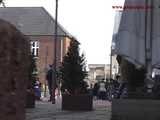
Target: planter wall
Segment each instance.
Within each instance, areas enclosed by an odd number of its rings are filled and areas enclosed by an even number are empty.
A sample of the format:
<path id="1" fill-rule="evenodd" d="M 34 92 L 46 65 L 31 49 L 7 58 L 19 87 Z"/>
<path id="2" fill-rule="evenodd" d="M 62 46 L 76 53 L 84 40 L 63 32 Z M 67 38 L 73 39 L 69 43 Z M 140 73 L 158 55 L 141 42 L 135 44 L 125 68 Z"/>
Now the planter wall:
<path id="1" fill-rule="evenodd" d="M 64 95 L 63 93 L 62 98 L 62 110 L 84 110 L 89 111 L 93 109 L 93 100 L 91 95 L 77 95 L 73 96 L 69 95 Z"/>
<path id="2" fill-rule="evenodd" d="M 27 91 L 26 102 L 26 108 L 35 108 L 35 96 L 34 92 Z"/>
<path id="3" fill-rule="evenodd" d="M 140 99 L 142 100 L 136 99 L 138 100 L 134 99 L 114 99 L 112 102 L 112 119 L 110 120 L 160 120 L 160 101 L 156 100 L 152 100 Z"/>

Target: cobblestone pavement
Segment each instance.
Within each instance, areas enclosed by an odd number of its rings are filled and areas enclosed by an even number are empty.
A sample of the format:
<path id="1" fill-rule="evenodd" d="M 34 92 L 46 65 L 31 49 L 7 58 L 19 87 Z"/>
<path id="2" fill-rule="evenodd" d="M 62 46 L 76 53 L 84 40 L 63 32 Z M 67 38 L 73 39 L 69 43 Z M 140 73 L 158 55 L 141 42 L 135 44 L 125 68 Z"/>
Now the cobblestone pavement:
<path id="1" fill-rule="evenodd" d="M 64 111 L 61 110 L 61 102 L 59 99 L 56 104 L 53 104 L 49 102 L 45 101 L 37 102 L 36 104 L 36 108 L 31 109 L 27 109 L 26 112 L 26 120 L 110 120 L 111 110 L 111 106 L 110 102 L 106 101 L 94 100 L 94 109 L 93 111 L 83 112 Z"/>

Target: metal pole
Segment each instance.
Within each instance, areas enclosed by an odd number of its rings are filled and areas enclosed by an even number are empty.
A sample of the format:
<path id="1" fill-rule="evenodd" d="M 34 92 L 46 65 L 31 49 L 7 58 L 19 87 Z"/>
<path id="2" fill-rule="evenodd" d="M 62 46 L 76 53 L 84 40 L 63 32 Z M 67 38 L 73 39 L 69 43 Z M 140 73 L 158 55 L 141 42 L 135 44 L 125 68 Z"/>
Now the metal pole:
<path id="1" fill-rule="evenodd" d="M 111 81 L 112 77 L 112 47 L 111 47 L 110 60 L 110 73 L 109 86 L 109 99 L 112 100 L 112 85 Z"/>
<path id="2" fill-rule="evenodd" d="M 45 62 L 45 71 L 47 74 L 47 63 L 48 59 L 47 61 L 48 55 L 48 47 L 47 45 L 46 49 Z M 46 92 L 47 94 L 47 81 L 45 80 L 44 92 L 44 96 L 45 98 L 47 96 Z"/>
<path id="3" fill-rule="evenodd" d="M 111 51 L 110 60 L 110 81 L 108 82 L 111 82 L 112 74 L 112 53 Z M 112 49 L 111 50 L 112 52 Z"/>
<path id="4" fill-rule="evenodd" d="M 104 79 L 107 83 L 106 78 L 106 64 L 104 64 Z"/>
<path id="5" fill-rule="evenodd" d="M 55 102 L 55 91 L 56 87 L 57 75 L 56 76 L 57 70 L 56 71 L 57 67 L 57 34 L 58 30 L 57 32 L 57 26 L 58 12 L 58 0 L 56 0 L 56 4 L 55 15 L 55 28 L 54 39 L 54 43 L 53 41 L 54 45 L 54 55 L 53 68 L 52 67 L 53 70 L 52 77 L 53 75 L 52 80 L 52 90 L 53 88 L 52 93 L 52 97 L 51 95 L 52 100 L 52 104 L 55 104 L 56 100 Z"/>
<path id="6" fill-rule="evenodd" d="M 152 74 L 152 63 L 151 65 L 152 59 L 152 33 L 153 35 L 152 31 L 153 17 L 153 9 L 148 9 L 150 10 L 146 10 L 145 21 L 145 28 L 146 26 L 145 31 L 146 29 L 145 34 L 145 49 L 146 65 L 147 72 L 146 77 L 146 82 L 145 80 L 146 84 L 147 90 L 148 93 L 152 93 L 152 89 L 153 85 L 154 84 L 151 76 Z M 146 0 L 146 4 L 148 5 L 148 4 L 152 6 L 153 5 L 153 1 L 151 0 Z"/>

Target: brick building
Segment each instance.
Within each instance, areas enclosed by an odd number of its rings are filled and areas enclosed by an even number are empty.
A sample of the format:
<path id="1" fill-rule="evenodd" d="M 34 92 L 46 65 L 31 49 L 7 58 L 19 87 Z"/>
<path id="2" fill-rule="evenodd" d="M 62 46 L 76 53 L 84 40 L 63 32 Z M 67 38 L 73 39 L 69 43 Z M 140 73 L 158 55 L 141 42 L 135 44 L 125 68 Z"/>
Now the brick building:
<path id="1" fill-rule="evenodd" d="M 4 8 L 0 8 L 0 18 L 5 20 L 11 23 L 15 26 L 25 35 L 29 38 L 31 45 L 31 50 L 33 55 L 35 56 L 38 70 L 38 74 L 41 82 L 44 83 L 45 79 L 46 71 L 48 65 L 53 63 L 54 57 L 54 32 L 55 34 L 54 29 L 55 22 L 54 20 L 46 10 L 42 7 L 8 7 Z M 58 28 L 57 47 L 57 58 L 56 56 L 57 61 L 57 65 L 59 65 L 62 60 L 63 57 L 67 51 L 71 38 L 71 36 L 59 25 L 58 24 Z"/>

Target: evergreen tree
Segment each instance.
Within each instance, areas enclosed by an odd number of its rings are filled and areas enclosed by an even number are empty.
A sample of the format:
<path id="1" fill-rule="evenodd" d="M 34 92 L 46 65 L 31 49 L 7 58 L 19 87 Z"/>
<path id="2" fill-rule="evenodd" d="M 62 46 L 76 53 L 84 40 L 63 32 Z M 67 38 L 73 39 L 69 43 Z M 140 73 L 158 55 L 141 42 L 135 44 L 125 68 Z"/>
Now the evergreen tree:
<path id="1" fill-rule="evenodd" d="M 36 77 L 37 77 L 37 72 L 36 74 L 37 70 L 36 63 L 35 59 L 33 55 L 30 55 L 30 63 L 29 72 L 29 76 L 28 89 L 33 89 Z"/>
<path id="2" fill-rule="evenodd" d="M 85 59 L 84 54 L 80 55 L 79 50 L 79 44 L 76 40 L 72 39 L 70 43 L 70 46 L 66 55 L 65 55 L 63 60 L 62 65 L 60 68 L 60 72 L 62 85 L 62 92 L 66 91 L 66 90 L 71 94 L 78 94 L 85 93 L 87 89 L 87 85 L 85 81 L 84 80 L 87 75 L 86 68 L 86 63 Z"/>
<path id="3" fill-rule="evenodd" d="M 28 71 L 29 75 L 28 73 L 29 77 L 28 75 L 27 88 L 26 104 L 26 108 L 34 108 L 35 106 L 35 93 L 34 88 L 35 82 L 37 75 L 36 71 L 37 73 L 36 62 L 34 56 L 30 54 L 29 57 L 29 65 L 28 69 L 29 73 Z"/>

